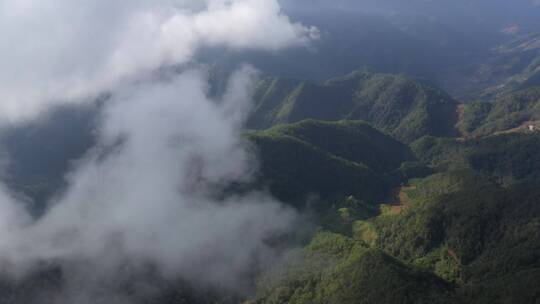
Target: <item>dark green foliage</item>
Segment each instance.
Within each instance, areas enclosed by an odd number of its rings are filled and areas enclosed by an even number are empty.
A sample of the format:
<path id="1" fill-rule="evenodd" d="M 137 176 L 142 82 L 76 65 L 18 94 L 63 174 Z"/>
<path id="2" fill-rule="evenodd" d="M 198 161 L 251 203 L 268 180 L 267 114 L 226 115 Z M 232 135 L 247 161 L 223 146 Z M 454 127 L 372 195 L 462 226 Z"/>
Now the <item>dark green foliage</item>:
<path id="1" fill-rule="evenodd" d="M 388 133 L 400 140 L 410 142 L 424 135 L 447 136 L 455 134 L 454 126 L 457 120 L 456 113 L 457 104 L 449 95 L 427 83 L 403 76 L 398 76 L 359 71 L 341 78 L 332 79 L 321 85 L 300 81 L 276 79 L 268 79 L 260 83 L 255 94 L 256 108 L 248 123 L 248 127 L 260 129 L 281 123 L 295 122 L 309 118 L 326 120 L 357 119 L 368 121 L 375 127 Z"/>
<path id="2" fill-rule="evenodd" d="M 535 304 L 539 303 L 540 296 L 540 292 L 538 287 L 538 283 L 540 279 L 540 268 L 529 270 L 514 272 L 508 274 L 502 277 L 495 279 L 488 279 L 484 281 L 480 281 L 465 287 L 461 291 L 462 297 L 468 299 L 469 303 L 478 304 L 507 303 L 531 303 Z"/>
<path id="3" fill-rule="evenodd" d="M 535 133 L 529 134 L 514 133 L 462 141 L 453 139 L 444 139 L 429 137 L 422 138 L 411 145 L 412 149 L 422 161 L 441 170 L 449 169 L 468 168 L 473 169 L 483 175 L 503 184 L 540 182 L 540 172 L 533 168 L 540 168 L 540 134 Z"/>
<path id="4" fill-rule="evenodd" d="M 452 168 L 460 168 L 467 167 L 467 162 L 464 149 L 465 144 L 463 142 L 453 138 L 438 138 L 429 136 L 425 136 L 409 145 L 420 161 L 421 161 L 439 171 L 443 171 Z"/>
<path id="5" fill-rule="evenodd" d="M 302 252 L 300 260 L 286 265 L 281 271 L 268 273 L 260 283 L 259 303 L 426 303 L 533 303 L 540 294 L 536 283 L 540 273 L 540 213 L 540 188 L 536 186 L 516 186 L 501 188 L 468 169 L 434 175 L 414 182 L 415 187 L 408 193 L 413 205 L 400 214 L 391 216 L 383 215 L 362 222 L 374 227 L 374 243 L 367 244 L 363 240 L 357 241 L 344 235 L 325 233 L 317 234 L 311 244 Z M 394 256 L 414 266 L 407 266 L 390 256 Z M 425 272 L 436 274 L 438 278 Z"/>
<path id="6" fill-rule="evenodd" d="M 390 218 L 375 218 L 374 223 L 379 232 L 378 242 L 380 247 L 392 254 L 420 266 L 429 268 L 440 276 L 463 285 L 462 291 L 470 301 L 485 303 L 493 299 L 506 303 L 533 303 L 538 291 L 537 287 L 522 293 L 520 285 L 531 286 L 527 279 L 538 276 L 538 270 L 540 266 L 540 237 L 538 233 L 540 226 L 540 189 L 536 186 L 514 186 L 504 189 L 498 187 L 467 171 L 459 171 L 431 177 L 417 184 L 413 207 L 402 215 Z M 511 286 L 504 286 L 511 278 L 515 279 Z"/>
<path id="7" fill-rule="evenodd" d="M 455 303 L 451 286 L 435 276 L 418 270 L 402 263 L 379 250 L 366 248 L 363 244 L 341 235 L 328 233 L 318 233 L 312 242 L 301 254 L 301 261 L 291 262 L 282 269 L 275 271 L 260 281 L 259 288 L 261 292 L 258 303 L 322 304 L 361 303 Z"/>
<path id="8" fill-rule="evenodd" d="M 486 182 L 471 171 L 464 170 L 434 175 L 415 183 L 416 189 L 410 192 L 409 196 L 413 201 L 413 206 L 398 217 L 376 217 L 373 222 L 379 231 L 379 245 L 393 255 L 411 261 L 424 257 L 431 251 L 441 246 L 444 238 L 444 218 L 437 203 L 445 196 L 465 188 L 476 189 L 484 187 Z"/>
<path id="9" fill-rule="evenodd" d="M 461 120 L 459 124 L 461 130 L 466 134 L 472 136 L 486 136 L 498 132 L 506 131 L 519 127 L 528 122 L 536 126 L 536 121 L 540 121 L 540 87 L 531 87 L 531 88 L 507 94 L 495 99 L 492 103 L 478 102 L 464 105 L 464 112 Z"/>
<path id="10" fill-rule="evenodd" d="M 403 162 L 415 159 L 409 149 L 404 145 L 375 130 L 365 123 L 350 121 L 326 122 L 309 120 L 286 126 L 279 126 L 266 131 L 249 133 L 248 138 L 254 145 L 260 158 L 260 183 L 269 186 L 272 193 L 284 201 L 303 205 L 310 196 L 318 198 L 328 206 L 333 201 L 340 201 L 345 197 L 351 195 L 373 203 L 382 198 L 394 182 L 386 175 L 398 169 Z"/>
<path id="11" fill-rule="evenodd" d="M 404 161 L 409 161 L 415 159 L 412 153 L 406 146 L 384 134 L 376 130 L 366 123 L 361 121 L 348 121 L 328 122 L 311 120 L 307 120 L 293 125 L 278 126 L 271 131 L 294 137 L 318 147 L 339 157 L 359 163 L 366 164 L 375 171 L 380 172 L 387 172 L 399 168 Z"/>
<path id="12" fill-rule="evenodd" d="M 357 194 L 370 199 L 374 199 L 387 187 L 381 177 L 367 167 L 339 158 L 306 143 L 292 137 L 282 136 L 269 136 L 260 135 L 249 138 L 258 148 L 261 162 L 260 174 L 264 180 L 264 183 L 269 185 L 271 192 L 283 201 L 294 202 L 303 202 L 311 196 L 315 196 L 325 201 L 351 194 Z M 363 187 L 369 189 L 370 193 L 360 191 Z"/>
<path id="13" fill-rule="evenodd" d="M 295 122 L 306 119 L 338 120 L 346 118 L 342 113 L 345 109 L 339 109 L 337 102 L 343 101 L 350 98 L 347 93 L 339 88 L 326 87 L 303 81 L 283 79 L 267 79 L 259 82 L 254 98 L 256 105 L 255 111 L 248 121 L 248 127 L 259 129 L 267 128 L 280 123 L 286 123 Z"/>
<path id="14" fill-rule="evenodd" d="M 415 178 L 424 177 L 428 176 L 434 173 L 432 169 L 428 167 L 424 164 L 420 162 L 406 162 L 402 163 L 399 169 L 395 171 L 396 179 L 404 181 Z"/>
<path id="15" fill-rule="evenodd" d="M 485 102 L 473 102 L 466 104 L 462 105 L 462 114 L 459 121 L 457 126 L 464 135 L 469 136 L 478 128 L 483 124 L 492 108 L 494 104 Z"/>
<path id="16" fill-rule="evenodd" d="M 353 196 L 349 196 L 338 203 L 333 204 L 331 208 L 320 214 L 314 220 L 316 221 L 320 228 L 326 231 L 334 232 L 349 236 L 353 236 L 355 229 L 355 223 L 362 220 L 366 220 L 377 216 L 380 212 L 378 206 L 370 204 L 358 199 Z"/>

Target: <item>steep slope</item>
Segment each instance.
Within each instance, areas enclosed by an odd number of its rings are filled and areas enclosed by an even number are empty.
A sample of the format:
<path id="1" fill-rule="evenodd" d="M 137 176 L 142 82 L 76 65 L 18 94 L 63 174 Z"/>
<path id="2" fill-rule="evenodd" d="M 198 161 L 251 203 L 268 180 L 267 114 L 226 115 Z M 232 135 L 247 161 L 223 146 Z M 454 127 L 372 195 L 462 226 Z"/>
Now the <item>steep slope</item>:
<path id="1" fill-rule="evenodd" d="M 359 71 L 340 78 L 332 79 L 321 85 L 303 81 L 275 79 L 268 79 L 261 82 L 257 88 L 254 99 L 256 104 L 255 110 L 248 123 L 248 127 L 260 129 L 266 128 L 277 124 L 294 122 L 309 118 L 327 120 L 354 119 L 367 121 L 377 128 L 390 134 L 401 141 L 410 142 L 424 135 L 445 136 L 455 135 L 456 112 L 457 102 L 444 92 L 426 83 L 403 76 L 370 73 L 366 71 Z"/>
<path id="2" fill-rule="evenodd" d="M 451 285 L 436 276 L 420 271 L 393 258 L 379 250 L 369 248 L 364 244 L 346 236 L 329 233 L 319 233 L 301 254 L 303 258 L 302 262 L 292 262 L 281 269 L 275 270 L 262 279 L 259 285 L 259 300 L 255 303 L 325 304 L 360 303 L 364 304 L 375 303 L 379 304 L 390 303 L 455 303 Z"/>
<path id="3" fill-rule="evenodd" d="M 463 108 L 463 113 L 458 125 L 464 134 L 474 137 L 490 135 L 499 132 L 515 132 L 528 130 L 529 124 L 540 129 L 540 86 L 534 86 L 527 89 L 521 90 L 503 95 L 497 98 L 492 102 L 488 103 L 484 102 L 478 102 L 465 104 Z"/>
<path id="4" fill-rule="evenodd" d="M 9 126 L 0 130 L 0 143 L 2 151 L 8 160 L 3 172 L 2 179 L 12 190 L 29 198 L 32 202 L 32 210 L 38 215 L 45 207 L 46 201 L 65 185 L 64 176 L 71 168 L 72 162 L 82 157 L 95 141 L 93 132 L 98 114 L 98 106 L 93 104 L 88 106 L 70 106 L 60 107 L 52 110 L 38 120 L 15 126 Z"/>
<path id="5" fill-rule="evenodd" d="M 540 247 L 540 239 L 537 232 L 540 215 L 540 192 L 537 186 L 513 186 L 503 189 L 489 182 L 473 172 L 461 170 L 432 176 L 416 183 L 416 189 L 409 194 L 413 198 L 412 207 L 401 214 L 393 216 L 380 216 L 370 221 L 375 228 L 376 234 L 376 246 L 397 257 L 427 270 L 431 270 L 439 276 L 457 284 L 459 292 L 468 303 L 535 303 L 539 292 L 536 282 L 540 277 L 540 260 L 538 254 Z"/>
<path id="6" fill-rule="evenodd" d="M 427 137 L 417 141 L 411 145 L 418 158 L 440 171 L 462 169 L 471 169 L 496 182 L 504 185 L 518 183 L 540 183 L 540 173 L 535 169 L 540 167 L 540 134 L 518 134 L 504 134 L 482 138 L 466 140 L 444 139 Z"/>
<path id="7" fill-rule="evenodd" d="M 352 195 L 375 204 L 398 181 L 394 178 L 402 163 L 415 160 L 411 152 L 406 146 L 377 131 L 364 122 L 350 121 L 329 122 L 308 120 L 290 125 L 280 126 L 264 131 L 250 133 L 247 137 L 254 145 L 260 158 L 260 184 L 268 186 L 273 194 L 284 201 L 302 204 L 310 197 L 317 197 L 327 205 L 332 203 L 333 199 L 341 200 L 346 196 Z"/>
<path id="8" fill-rule="evenodd" d="M 300 252 L 300 263 L 293 260 L 282 269 L 271 271 L 260 280 L 258 303 L 535 303 L 540 293 L 537 283 L 540 278 L 540 240 L 537 232 L 540 221 L 540 179 L 534 168 L 540 167 L 540 136 L 536 134 L 504 134 L 469 140 L 426 137 L 412 144 L 413 149 L 421 159 L 442 172 L 423 179 L 410 180 L 410 187 L 402 187 L 408 201 L 396 213 L 382 205 L 380 211 L 366 216 L 365 207 L 349 197 L 346 204 L 327 209 L 328 214 L 335 212 L 342 225 L 329 226 L 319 221 L 320 228 L 338 233 L 321 232 L 315 235 L 311 243 Z"/>

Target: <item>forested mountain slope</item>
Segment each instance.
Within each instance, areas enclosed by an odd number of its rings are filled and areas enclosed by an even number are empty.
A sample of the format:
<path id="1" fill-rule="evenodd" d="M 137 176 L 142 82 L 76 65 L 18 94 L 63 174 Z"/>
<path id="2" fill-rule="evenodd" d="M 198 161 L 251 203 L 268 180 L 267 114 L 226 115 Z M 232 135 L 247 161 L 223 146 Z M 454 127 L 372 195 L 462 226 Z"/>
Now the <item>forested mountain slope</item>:
<path id="1" fill-rule="evenodd" d="M 466 140 L 446 139 L 427 137 L 412 144 L 412 148 L 420 159 L 439 170 L 458 169 L 466 168 L 474 170 L 494 180 L 504 184 L 513 183 L 540 183 L 540 173 L 536 168 L 540 168 L 540 134 L 535 133 L 529 134 L 518 134 L 504 134 L 482 138 Z"/>
<path id="2" fill-rule="evenodd" d="M 255 95 L 255 110 L 248 122 L 248 127 L 261 129 L 282 123 L 289 123 L 307 119 L 338 120 L 343 119 L 364 120 L 370 123 L 375 127 L 388 133 L 401 141 L 410 142 L 424 135 L 443 136 L 451 136 L 455 134 L 454 126 L 457 118 L 457 102 L 441 90 L 427 83 L 403 76 L 371 73 L 366 71 L 358 71 L 343 77 L 329 80 L 321 85 L 303 81 L 280 79 L 267 79 L 259 83 Z"/>
<path id="3" fill-rule="evenodd" d="M 342 225 L 327 226 L 323 223 L 322 229 L 333 233 L 319 233 L 301 253 L 303 263 L 288 265 L 282 271 L 269 271 L 259 284 L 259 303 L 535 303 L 540 292 L 536 283 L 540 276 L 540 240 L 537 233 L 540 217 L 540 196 L 538 180 L 529 179 L 525 182 L 502 184 L 493 179 L 493 172 L 457 165 L 455 169 L 437 168 L 442 171 L 426 178 L 410 180 L 409 186 L 402 188 L 398 202 L 399 206 L 381 205 L 379 213 L 366 217 L 362 206 L 350 201 L 333 208 Z M 516 173 L 499 169 L 508 167 L 504 162 L 496 161 L 492 165 L 500 176 L 511 176 Z M 515 141 L 506 145 L 516 145 Z"/>
<path id="4" fill-rule="evenodd" d="M 540 86 L 533 86 L 520 90 L 504 94 L 496 98 L 490 102 L 478 102 L 468 103 L 463 106 L 459 127 L 466 136 L 476 137 L 490 135 L 496 133 L 532 131 L 528 128 L 533 125 L 534 129 L 540 128 Z"/>
<path id="5" fill-rule="evenodd" d="M 328 122 L 312 120 L 306 120 L 294 124 L 275 127 L 265 131 L 252 132 L 247 135 L 249 141 L 253 143 L 260 160 L 260 183 L 270 187 L 271 192 L 283 201 L 290 202 L 306 202 L 311 196 L 331 205 L 333 200 L 342 200 L 345 196 L 353 195 L 374 204 L 384 197 L 387 191 L 399 182 L 407 172 L 400 171 L 402 164 L 409 162 L 414 162 L 415 158 L 407 146 L 374 129 L 365 122 L 351 121 Z"/>

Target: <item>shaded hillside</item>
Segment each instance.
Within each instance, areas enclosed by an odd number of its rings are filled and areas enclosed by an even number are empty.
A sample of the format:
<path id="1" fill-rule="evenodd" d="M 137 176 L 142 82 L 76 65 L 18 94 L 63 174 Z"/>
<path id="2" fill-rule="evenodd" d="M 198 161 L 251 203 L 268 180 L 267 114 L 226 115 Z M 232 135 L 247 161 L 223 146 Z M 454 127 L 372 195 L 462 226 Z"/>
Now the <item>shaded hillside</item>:
<path id="1" fill-rule="evenodd" d="M 264 131 L 250 133 L 247 138 L 254 144 L 260 159 L 260 182 L 270 187 L 271 192 L 283 201 L 303 204 L 311 197 L 315 197 L 325 202 L 324 204 L 331 205 L 333 200 L 341 200 L 346 196 L 352 195 L 375 204 L 398 181 L 395 177 L 403 163 L 415 160 L 411 152 L 406 146 L 375 130 L 366 123 L 351 121 L 328 122 L 308 120 L 290 125 L 280 126 Z"/>
<path id="2" fill-rule="evenodd" d="M 457 102 L 444 92 L 426 83 L 403 76 L 370 73 L 365 71 L 353 73 L 344 77 L 330 80 L 322 85 L 301 81 L 278 79 L 268 79 L 260 82 L 255 94 L 255 110 L 248 123 L 248 127 L 260 129 L 266 128 L 277 124 L 294 122 L 309 118 L 327 120 L 353 119 L 364 120 L 370 123 L 375 127 L 388 133 L 401 141 L 410 142 L 424 135 L 443 136 L 451 136 L 455 134 L 456 112 Z"/>
<path id="3" fill-rule="evenodd" d="M 375 228 L 377 246 L 393 255 L 424 269 L 432 271 L 441 277 L 457 284 L 459 292 L 468 303 L 535 303 L 539 292 L 536 283 L 540 276 L 540 258 L 538 254 L 540 247 L 540 239 L 537 232 L 540 215 L 540 192 L 537 186 L 515 186 L 505 189 L 499 188 L 470 171 L 454 171 L 432 176 L 416 183 L 416 189 L 409 193 L 413 200 L 412 207 L 398 216 L 381 216 L 370 221 Z"/>
<path id="4" fill-rule="evenodd" d="M 459 123 L 459 127 L 463 133 L 469 136 L 484 136 L 502 132 L 520 131 L 519 128 L 523 126 L 522 131 L 532 125 L 540 129 L 540 86 L 536 86 L 530 88 L 506 94 L 497 98 L 492 102 L 488 103 L 482 102 L 469 103 L 464 105 L 462 116 Z"/>
<path id="5" fill-rule="evenodd" d="M 99 110 L 93 105 L 89 106 L 82 106 L 62 107 L 52 110 L 38 120 L 17 126 L 4 128 L 1 132 L 0 141 L 2 149 L 7 159 L 7 164 L 5 168 L 3 179 L 12 190 L 29 197 L 32 201 L 33 210 L 38 214 L 45 208 L 46 201 L 65 185 L 64 175 L 71 169 L 72 162 L 82 157 L 87 150 L 94 145 L 95 140 L 93 132 Z"/>
<path id="6" fill-rule="evenodd" d="M 355 220 L 345 216 L 342 209 L 338 210 L 345 225 L 350 225 L 350 231 L 337 234 L 324 232 L 316 234 L 311 243 L 301 251 L 299 263 L 294 258 L 283 269 L 271 270 L 260 281 L 258 303 L 535 303 L 539 294 L 537 283 L 540 278 L 540 240 L 537 233 L 540 216 L 540 191 L 537 184 L 518 185 L 502 188 L 470 169 L 462 169 L 436 174 L 423 179 L 414 180 L 411 187 L 407 188 L 408 204 L 400 213 L 382 211 L 378 216 L 365 219 Z M 354 213 L 354 206 L 350 206 L 349 213 Z"/>
<path id="7" fill-rule="evenodd" d="M 371 249 L 361 242 L 342 235 L 329 233 L 318 233 L 301 254 L 303 260 L 273 271 L 261 280 L 259 284 L 259 300 L 255 303 L 325 304 L 360 303 L 364 304 L 403 303 L 455 303 L 451 285 L 436 276 L 407 265 L 377 249 Z"/>
<path id="8" fill-rule="evenodd" d="M 536 169 L 540 167 L 540 134 L 504 134 L 501 135 L 463 141 L 451 139 L 441 139 L 426 137 L 412 144 L 412 148 L 420 159 L 439 170 L 456 169 L 472 169 L 495 181 L 503 184 L 522 183 L 540 183 L 540 172 Z"/>

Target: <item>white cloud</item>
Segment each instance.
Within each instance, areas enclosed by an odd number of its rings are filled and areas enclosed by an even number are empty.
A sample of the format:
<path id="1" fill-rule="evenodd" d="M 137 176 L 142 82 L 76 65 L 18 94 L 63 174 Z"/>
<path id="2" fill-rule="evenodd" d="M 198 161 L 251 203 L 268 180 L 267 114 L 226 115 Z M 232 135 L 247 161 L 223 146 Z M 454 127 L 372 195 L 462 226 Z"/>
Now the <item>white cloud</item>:
<path id="1" fill-rule="evenodd" d="M 4 223 L 2 240 L 9 236 L 10 243 L 0 247 L 0 257 L 10 257 L 11 264 L 23 268 L 43 260 L 68 260 L 77 259 L 103 262 L 102 257 L 114 258 L 109 262 L 118 265 L 120 260 L 150 261 L 169 274 L 185 276 L 191 279 L 225 282 L 245 271 L 254 255 L 268 252 L 264 240 L 273 234 L 286 231 L 295 215 L 264 194 L 252 194 L 220 202 L 212 197 L 212 188 L 224 183 L 250 178 L 251 161 L 239 134 L 238 123 L 246 108 L 251 69 L 242 69 L 234 76 L 227 96 L 219 104 L 205 97 L 205 78 L 201 72 L 193 71 L 177 76 L 171 81 L 129 86 L 120 91 L 106 108 L 104 124 L 100 133 L 101 146 L 109 146 L 123 136 L 124 143 L 119 150 L 105 158 L 96 154 L 90 155 L 70 177 L 71 183 L 69 190 L 41 219 L 29 224 L 28 220 Z M 15 214 L 20 212 L 12 200 L 3 200 L 2 211 L 10 220 L 27 218 Z M 116 247 L 122 248 L 122 255 L 107 255 Z"/>
<path id="2" fill-rule="evenodd" d="M 281 13 L 277 0 L 212 0 L 206 1 L 94 0 L 82 1 L 60 0 L 3 0 L 0 5 L 0 119 L 15 121 L 30 118 L 52 105 L 91 96 L 107 90 L 113 95 L 104 106 L 102 122 L 98 131 L 98 145 L 69 176 L 69 187 L 64 195 L 54 200 L 50 209 L 40 219 L 31 219 L 17 200 L 0 190 L 0 270 L 21 274 L 44 261 L 59 263 L 68 278 L 65 293 L 58 295 L 58 303 L 106 303 L 130 296 L 114 289 L 121 280 L 131 280 L 139 267 L 152 263 L 166 277 L 176 277 L 233 288 L 251 268 L 253 260 L 273 255 L 264 240 L 287 230 L 296 214 L 262 193 L 250 193 L 223 201 L 215 197 L 215 191 L 228 182 L 248 180 L 255 167 L 241 136 L 241 127 L 249 108 L 249 86 L 257 73 L 246 66 L 234 74 L 221 101 L 207 98 L 207 84 L 204 72 L 195 70 L 165 76 L 159 81 L 145 76 L 164 65 L 188 63 L 202 46 L 275 51 L 286 47 L 306 45 L 316 34 L 316 30 L 292 23 Z M 126 263 L 135 269 L 126 270 Z"/>
<path id="3" fill-rule="evenodd" d="M 221 46 L 236 49 L 252 48 L 273 50 L 305 44 L 317 33 L 315 29 L 292 23 L 281 12 L 277 0 L 236 0 L 232 1 L 214 0 L 201 1 L 143 0 L 104 0 L 82 1 L 60 0 L 43 1 L 37 0 L 2 0 L 0 4 L 0 67 L 0 119 L 15 120 L 33 116 L 49 104 L 77 100 L 113 88 L 126 80 L 162 65 L 184 63 L 189 60 L 200 47 Z"/>

